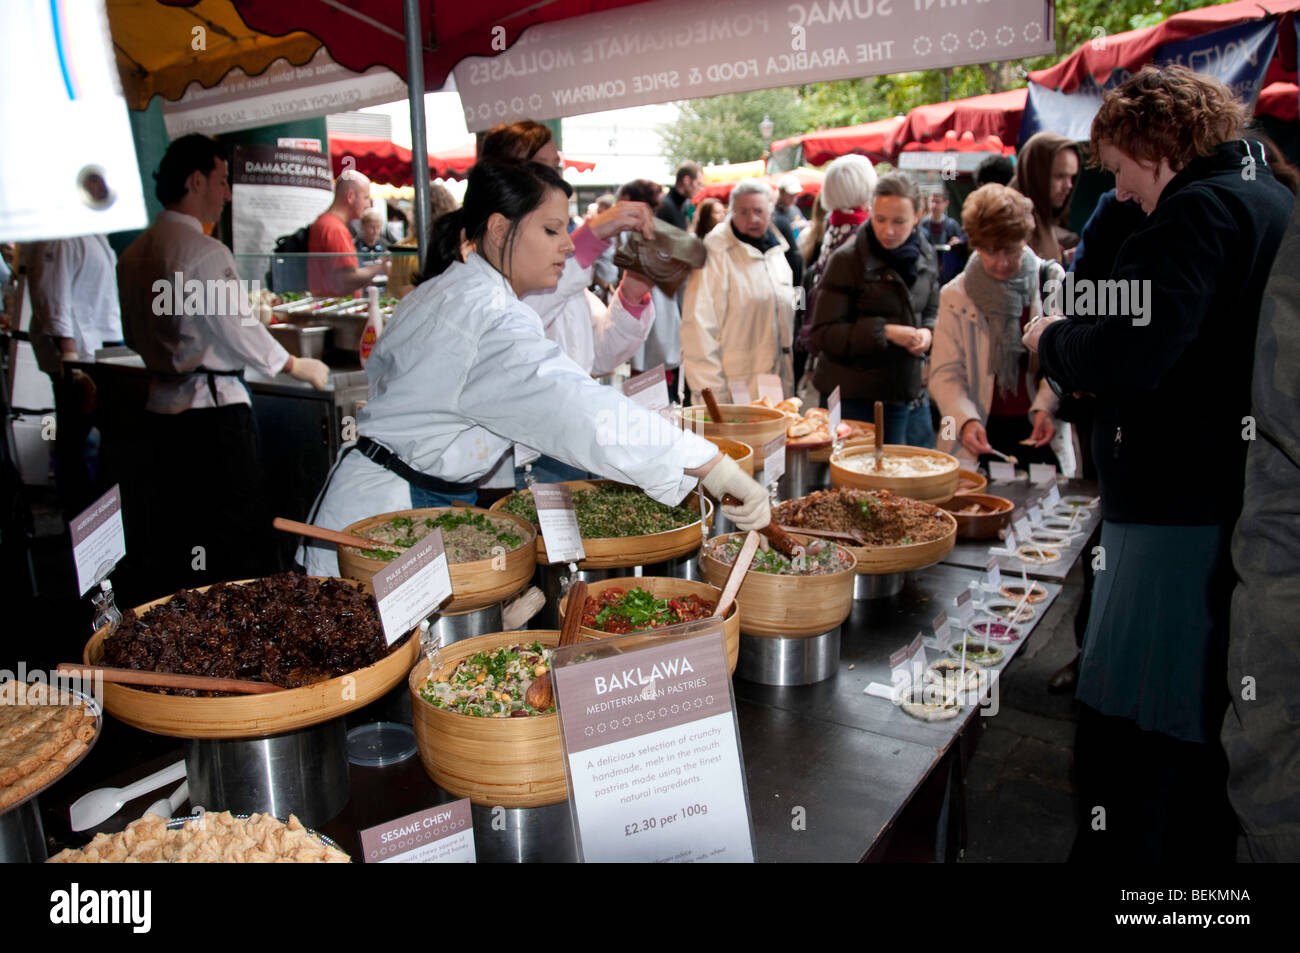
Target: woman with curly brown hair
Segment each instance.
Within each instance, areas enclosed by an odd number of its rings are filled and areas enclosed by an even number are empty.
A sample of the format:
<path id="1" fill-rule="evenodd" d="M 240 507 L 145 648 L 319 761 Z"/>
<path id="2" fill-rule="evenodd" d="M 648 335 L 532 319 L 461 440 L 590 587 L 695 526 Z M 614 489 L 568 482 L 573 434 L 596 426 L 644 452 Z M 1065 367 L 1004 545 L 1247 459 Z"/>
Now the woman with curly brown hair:
<path id="1" fill-rule="evenodd" d="M 1233 860 L 1237 827 L 1226 797 L 1226 759 L 1217 737 L 1224 718 L 1229 600 L 1234 582 L 1228 539 L 1241 506 L 1251 403 L 1253 347 L 1265 282 L 1287 224 L 1293 197 L 1271 174 L 1258 143 L 1240 138 L 1246 112 L 1221 82 L 1181 67 L 1147 68 L 1107 94 L 1092 126 L 1091 156 L 1115 175 L 1118 200 L 1135 199 L 1148 217 L 1120 248 L 1110 280 L 1145 304 L 1082 320 L 1047 317 L 1028 330 L 1024 343 L 1038 350 L 1044 371 L 1063 389 L 1097 395 L 1093 448 L 1101 485 L 1103 571 L 1098 571 L 1078 678 L 1079 718 L 1075 766 L 1081 825 L 1074 855 L 1079 860 Z M 1184 464 L 1193 467 L 1194 480 L 1178 478 Z"/>

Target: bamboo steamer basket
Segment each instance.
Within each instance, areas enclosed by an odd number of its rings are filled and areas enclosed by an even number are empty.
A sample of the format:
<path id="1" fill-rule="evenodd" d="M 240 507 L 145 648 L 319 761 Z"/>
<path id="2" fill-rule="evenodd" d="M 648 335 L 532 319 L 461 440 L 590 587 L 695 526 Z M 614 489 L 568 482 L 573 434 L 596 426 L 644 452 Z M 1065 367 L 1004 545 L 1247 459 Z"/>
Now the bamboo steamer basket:
<path id="1" fill-rule="evenodd" d="M 911 571 L 927 567 L 939 562 L 953 550 L 958 535 L 957 521 L 953 514 L 940 510 L 950 525 L 944 536 L 932 541 L 896 546 L 861 547 L 842 544 L 853 553 L 857 561 L 856 572 L 863 575 L 879 575 Z"/>
<path id="2" fill-rule="evenodd" d="M 378 662 L 346 675 L 302 687 L 269 694 L 200 698 L 161 694 L 106 682 L 103 686 L 104 709 L 118 720 L 144 731 L 178 738 L 201 739 L 255 738 L 290 731 L 324 722 L 351 712 L 386 694 L 405 677 L 419 654 L 419 639 L 409 632 L 404 641 Z M 83 663 L 99 665 L 108 631 L 107 625 L 96 632 L 83 648 Z M 137 615 L 172 599 L 170 595 L 144 604 L 135 608 Z M 241 584 L 256 580 L 239 580 Z"/>
<path id="3" fill-rule="evenodd" d="M 740 419 L 740 423 L 719 423 L 693 418 L 709 416 L 707 407 L 701 404 L 689 406 L 683 410 L 682 426 L 707 438 L 719 437 L 746 443 L 753 449 L 756 456 L 760 461 L 763 447 L 778 436 L 785 436 L 790 419 L 782 412 L 771 408 L 754 405 L 720 404 L 719 408 L 726 419 Z"/>
<path id="4" fill-rule="evenodd" d="M 480 718 L 434 708 L 419 693 L 431 673 L 430 660 L 423 658 L 408 677 L 418 751 L 426 772 L 440 787 L 459 797 L 469 797 L 474 804 L 509 807 L 535 807 L 567 801 L 568 791 L 557 715 L 553 713 L 517 718 Z M 538 642 L 553 649 L 559 642 L 558 630 L 531 630 L 487 634 L 454 643 L 439 650 L 444 665 L 453 665 L 475 654 L 515 644 Z"/>
<path id="5" fill-rule="evenodd" d="M 842 462 L 853 457 L 874 454 L 874 445 L 861 443 L 844 447 L 831 457 L 830 466 L 831 486 L 856 488 L 870 490 L 887 490 L 897 495 L 924 502 L 936 504 L 945 502 L 953 496 L 958 482 L 959 466 L 956 458 L 940 451 L 903 445 L 884 445 L 883 450 L 886 456 L 927 457 L 945 461 L 951 465 L 948 471 L 936 474 L 920 476 L 892 476 L 861 473 L 844 467 Z"/>
<path id="6" fill-rule="evenodd" d="M 849 424 L 854 428 L 854 432 L 842 442 L 841 448 L 856 445 L 860 443 L 874 443 L 874 424 L 866 422 L 853 420 L 844 420 L 841 422 Z M 810 461 L 816 463 L 828 463 L 835 448 L 833 444 L 810 452 Z"/>
<path id="7" fill-rule="evenodd" d="M 847 547 L 840 547 L 849 558 L 842 571 L 822 575 L 788 576 L 760 572 L 750 569 L 746 574 L 737 596 L 740 609 L 740 630 L 749 635 L 763 637 L 806 638 L 827 632 L 847 620 L 853 606 L 856 561 Z M 732 567 L 710 556 L 707 545 L 699 558 L 701 574 L 713 586 L 723 588 Z M 709 544 L 720 543 L 735 538 L 743 539 L 744 533 L 714 537 Z M 795 537 L 805 543 L 811 540 L 796 533 Z"/>
<path id="8" fill-rule="evenodd" d="M 987 489 L 988 481 L 980 472 L 963 468 L 959 470 L 958 486 L 954 495 L 971 494 L 982 494 Z"/>
<path id="9" fill-rule="evenodd" d="M 964 493 L 956 495 L 942 507 L 947 511 L 952 512 L 957 524 L 957 536 L 966 539 L 997 539 L 1001 530 L 1010 524 L 1015 505 L 1012 501 L 992 495 L 973 493 Z M 980 514 L 962 514 L 954 511 L 972 504 L 979 504 L 991 512 Z"/>
<path id="10" fill-rule="evenodd" d="M 754 469 L 754 449 L 748 444 L 740 441 L 717 437 L 705 437 L 717 446 L 721 452 L 735 460 L 742 471 L 747 475 L 752 477 Z"/>
<path id="11" fill-rule="evenodd" d="M 649 591 L 654 598 L 668 598 L 694 594 L 702 599 L 718 602 L 721 598 L 722 590 L 716 586 L 700 582 L 669 577 L 618 577 L 588 584 L 588 596 L 597 597 L 607 589 L 620 588 L 627 590 L 639 588 Z M 735 601 L 724 618 L 724 632 L 729 670 L 734 674 L 738 658 L 740 627 L 739 601 Z M 583 625 L 579 630 L 580 638 L 584 641 L 618 637 Z M 567 611 L 568 599 L 567 594 L 561 601 L 559 609 L 561 625 Z M 657 630 L 647 630 L 652 633 Z"/>
<path id="12" fill-rule="evenodd" d="M 592 538 L 583 537 L 584 559 L 577 563 L 580 570 L 599 570 L 650 565 L 689 555 L 700 547 L 702 534 L 699 519 L 689 524 L 661 533 L 626 537 Z M 611 480 L 578 480 L 563 483 L 572 490 L 593 489 L 603 485 L 623 485 Z M 550 564 L 543 536 L 539 531 L 536 536 L 536 562 L 545 565 Z M 698 490 L 690 492 L 681 504 L 694 511 L 699 512 Z M 712 527 L 713 515 L 712 502 L 704 497 L 706 527 Z M 498 513 L 509 496 L 492 503 L 491 510 Z"/>
<path id="13" fill-rule="evenodd" d="M 505 569 L 496 569 L 492 558 L 462 563 L 447 563 L 452 585 L 452 600 L 440 611 L 445 614 L 464 612 L 485 608 L 512 597 L 527 585 L 535 569 L 537 548 L 532 542 L 539 534 L 528 521 L 508 513 L 498 512 L 490 515 L 516 525 L 525 538 L 524 543 L 505 554 Z M 340 575 L 363 582 L 369 592 L 373 575 L 388 565 L 387 561 L 363 556 L 361 549 L 338 545 L 337 549 Z M 417 519 L 433 518 L 450 511 L 467 511 L 488 514 L 488 510 L 475 507 L 443 507 L 395 511 L 374 516 L 353 523 L 342 529 L 344 533 L 363 532 L 398 517 Z"/>

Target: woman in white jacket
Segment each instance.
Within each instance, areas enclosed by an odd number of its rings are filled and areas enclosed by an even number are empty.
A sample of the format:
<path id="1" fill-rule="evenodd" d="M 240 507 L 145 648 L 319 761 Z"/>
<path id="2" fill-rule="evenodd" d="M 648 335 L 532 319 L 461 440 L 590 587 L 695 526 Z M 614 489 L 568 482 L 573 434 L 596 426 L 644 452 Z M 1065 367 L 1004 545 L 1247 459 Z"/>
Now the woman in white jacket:
<path id="1" fill-rule="evenodd" d="M 1027 462 L 1057 463 L 1065 475 L 1073 475 L 1075 463 L 1070 426 L 1053 418 L 1059 400 L 1046 380 L 1039 380 L 1036 357 L 1026 350 L 1020 338 L 1025 326 L 1041 312 L 1039 297 L 1040 269 L 1060 280 L 1059 265 L 1043 263 L 1025 244 L 1034 227 L 1032 202 L 1007 186 L 987 184 L 969 195 L 963 207 L 963 227 L 974 250 L 964 271 L 941 289 L 928 388 L 942 415 L 938 447 L 953 453 L 968 464 L 991 456 L 994 449 Z"/>
<path id="2" fill-rule="evenodd" d="M 773 189 L 758 179 L 740 181 L 731 192 L 728 217 L 703 239 L 708 255 L 704 268 L 693 273 L 686 286 L 681 329 L 682 365 L 689 388 L 696 397 L 707 387 L 726 400 L 729 383 L 742 383 L 756 396 L 758 374 L 779 374 L 785 395 L 793 394 L 792 340 L 794 309 L 793 275 L 785 255 L 788 244 L 771 226 Z"/>
<path id="3" fill-rule="evenodd" d="M 343 449 L 311 519 L 315 524 L 337 530 L 368 515 L 435 504 L 449 496 L 470 496 L 477 480 L 494 468 L 515 442 L 527 442 L 567 463 L 640 487 L 662 503 L 677 504 L 701 478 L 709 493 L 736 495 L 742 505 L 723 509 L 739 528 L 760 528 L 768 523 L 767 493 L 708 441 L 677 428 L 609 388 L 600 385 L 544 335 L 538 315 L 519 300 L 526 292 L 553 287 L 573 246 L 566 232 L 569 186 L 554 170 L 541 164 L 479 162 L 471 172 L 463 208 L 438 220 L 427 267 L 432 276 L 402 301 L 371 355 L 369 399 L 357 418 L 359 441 Z M 299 559 L 310 574 L 338 574 L 334 548 L 309 544 L 300 549 Z M 626 275 L 619 295 L 639 300 L 646 294 L 647 281 Z M 460 261 L 461 241 L 475 249 Z"/>

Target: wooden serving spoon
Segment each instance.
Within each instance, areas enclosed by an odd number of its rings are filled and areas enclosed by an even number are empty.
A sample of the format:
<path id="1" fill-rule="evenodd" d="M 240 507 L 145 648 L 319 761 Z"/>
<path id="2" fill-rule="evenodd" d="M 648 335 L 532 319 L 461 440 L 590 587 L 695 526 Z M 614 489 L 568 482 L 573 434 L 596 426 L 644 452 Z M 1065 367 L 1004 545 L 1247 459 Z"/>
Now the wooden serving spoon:
<path id="1" fill-rule="evenodd" d="M 324 541 L 357 548 L 362 550 L 384 545 L 373 540 L 279 517 L 275 517 L 272 522 L 274 528 L 283 531 Z"/>
<path id="2" fill-rule="evenodd" d="M 883 474 L 882 466 L 884 433 L 884 410 L 883 401 L 874 401 L 874 468 L 877 475 Z"/>
<path id="3" fill-rule="evenodd" d="M 563 622 L 558 647 L 564 647 L 576 643 L 585 608 L 588 586 L 583 580 L 575 580 L 569 590 L 567 598 L 568 611 Z M 551 707 L 554 695 L 553 686 L 553 668 L 543 676 L 535 679 L 529 686 L 525 694 L 525 702 L 537 711 L 545 711 Z"/>
<path id="4" fill-rule="evenodd" d="M 759 544 L 759 534 L 751 530 L 747 535 L 741 550 L 734 563 L 713 616 L 717 618 L 724 618 L 734 602 L 737 593 L 751 564 Z"/>
<path id="5" fill-rule="evenodd" d="M 842 540 L 858 546 L 870 546 L 865 537 L 865 532 L 861 530 L 854 530 L 846 532 L 834 531 L 804 527 L 792 527 L 783 525 L 779 528 L 785 531 L 800 533 L 806 535 L 835 540 Z"/>
<path id="6" fill-rule="evenodd" d="M 99 676 L 104 682 L 121 684 L 242 694 L 266 694 L 283 691 L 281 687 L 273 684 L 240 679 L 199 676 L 70 663 L 60 663 L 56 669 L 56 674 L 64 677 L 88 680 Z"/>

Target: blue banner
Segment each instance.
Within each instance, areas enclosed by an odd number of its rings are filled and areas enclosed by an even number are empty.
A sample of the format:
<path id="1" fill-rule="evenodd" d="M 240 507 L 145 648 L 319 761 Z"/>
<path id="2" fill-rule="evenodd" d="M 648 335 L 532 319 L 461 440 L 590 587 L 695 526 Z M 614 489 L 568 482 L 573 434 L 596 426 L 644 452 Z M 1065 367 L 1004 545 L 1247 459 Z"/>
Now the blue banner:
<path id="1" fill-rule="evenodd" d="M 1157 66 L 1176 64 L 1216 77 L 1231 89 L 1241 102 L 1253 106 L 1278 41 L 1277 18 L 1251 21 L 1158 47 L 1152 61 Z M 1026 106 L 1020 128 L 1020 145 L 1038 131 L 1047 130 L 1063 134 L 1077 141 L 1089 140 L 1091 124 L 1105 93 L 1119 85 L 1132 75 L 1129 70 L 1114 70 L 1101 87 L 1090 76 L 1072 93 L 1067 94 L 1029 82 Z M 1106 43 L 1105 36 L 1088 42 Z M 1296 18 L 1297 28 L 1300 32 L 1300 18 Z"/>

